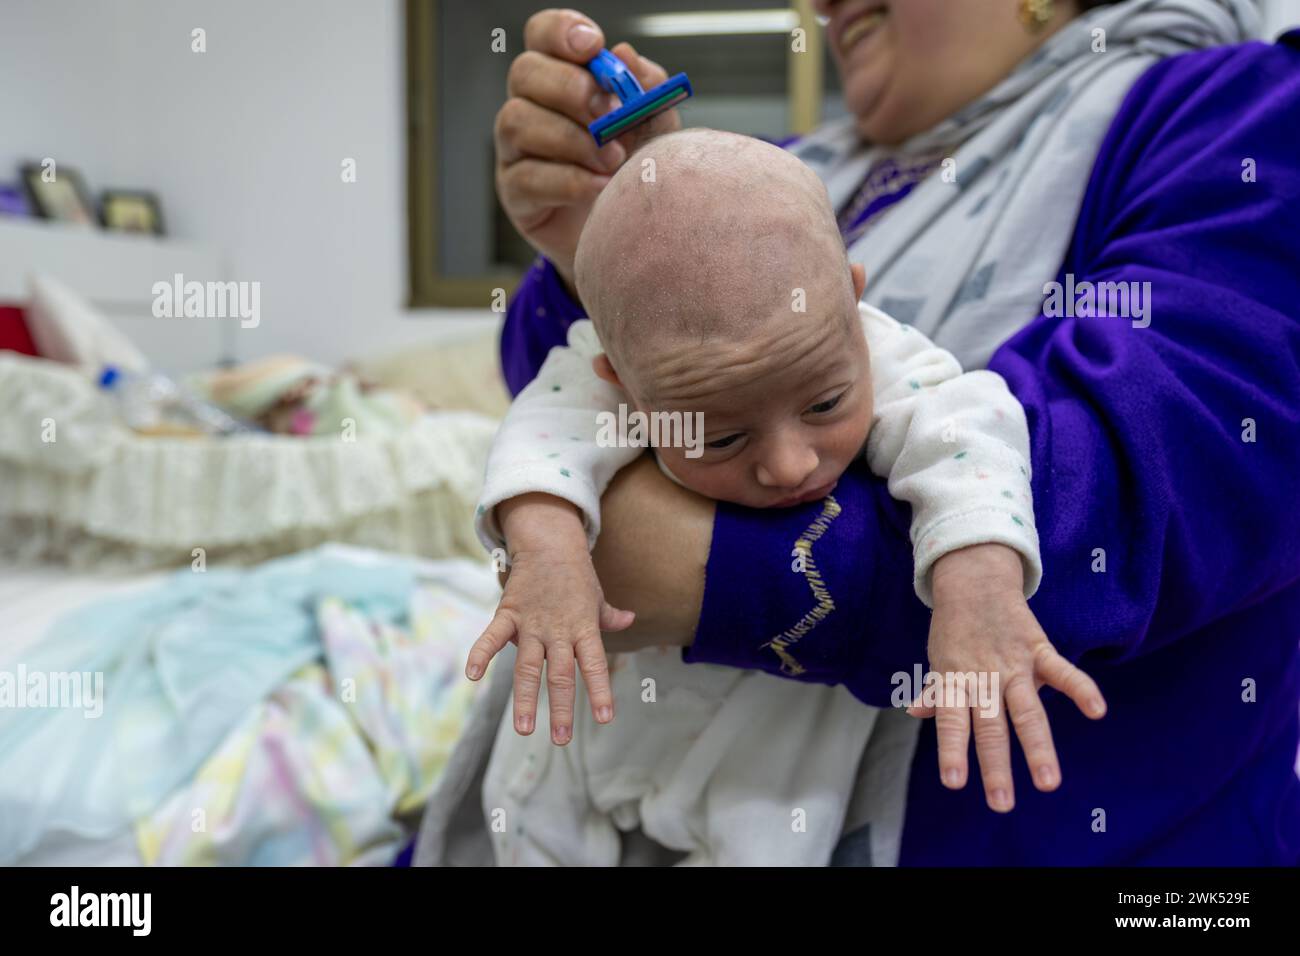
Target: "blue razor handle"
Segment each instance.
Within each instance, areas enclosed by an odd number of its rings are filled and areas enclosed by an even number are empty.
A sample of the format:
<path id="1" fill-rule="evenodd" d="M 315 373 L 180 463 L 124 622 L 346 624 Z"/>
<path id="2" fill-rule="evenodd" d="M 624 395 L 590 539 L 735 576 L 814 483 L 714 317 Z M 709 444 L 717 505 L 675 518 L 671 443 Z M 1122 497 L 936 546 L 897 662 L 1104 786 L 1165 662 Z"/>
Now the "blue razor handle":
<path id="1" fill-rule="evenodd" d="M 591 123 L 588 127 L 598 146 L 603 146 L 616 137 L 690 97 L 693 93 L 689 80 L 685 73 L 679 73 L 647 92 L 624 63 L 607 49 L 603 49 L 586 65 L 603 90 L 617 96 L 621 104 L 617 109 Z"/>
<path id="2" fill-rule="evenodd" d="M 623 105 L 645 94 L 644 90 L 635 76 L 627 66 L 607 49 L 603 49 L 588 63 L 587 68 L 591 71 L 604 90 L 617 96 Z"/>

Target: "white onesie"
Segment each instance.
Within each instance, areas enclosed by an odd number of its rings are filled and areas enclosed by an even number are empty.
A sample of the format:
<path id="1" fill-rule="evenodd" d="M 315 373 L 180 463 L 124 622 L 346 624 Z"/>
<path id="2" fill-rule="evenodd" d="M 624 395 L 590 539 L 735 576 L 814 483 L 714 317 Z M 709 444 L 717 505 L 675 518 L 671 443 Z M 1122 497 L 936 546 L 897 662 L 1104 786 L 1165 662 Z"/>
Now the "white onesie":
<path id="1" fill-rule="evenodd" d="M 1023 559 L 1025 597 L 1033 596 L 1042 575 L 1030 490 L 1029 437 L 1023 410 L 998 374 L 985 370 L 963 373 L 955 357 L 917 331 L 862 302 L 859 310 L 870 353 L 874 414 L 865 454 L 872 472 L 887 479 L 891 495 L 912 505 L 911 531 L 916 593 L 932 607 L 929 574 L 935 560 L 952 551 L 978 543 L 1000 543 L 1017 550 Z M 601 413 L 613 413 L 629 400 L 625 392 L 595 375 L 591 360 L 603 351 L 592 322 L 583 319 L 570 326 L 567 346 L 552 349 L 538 375 L 515 399 L 492 445 L 476 518 L 478 537 L 489 550 L 506 546 L 493 511 L 500 502 L 528 492 L 545 492 L 573 503 L 582 513 L 590 548 L 600 532 L 599 499 L 616 472 L 642 454 L 639 447 L 603 447 L 596 442 Z"/>
<path id="2" fill-rule="evenodd" d="M 620 832 L 640 828 L 651 840 L 685 854 L 685 863 L 729 865 L 826 865 L 853 805 L 855 840 L 867 835 L 874 865 L 893 865 L 901 837 L 906 782 L 915 738 L 910 719 L 863 705 L 842 687 L 795 682 L 759 672 L 682 661 L 676 648 L 609 656 L 617 716 L 610 725 L 595 723 L 581 681 L 576 690 L 572 743 L 553 747 L 542 723 L 531 737 L 516 735 L 508 708 L 500 724 L 481 793 L 497 860 L 502 865 L 617 865 L 622 858 Z M 1041 568 L 1030 498 L 1028 434 L 1023 411 L 1000 377 L 986 370 L 963 374 L 955 357 L 873 307 L 859 306 L 870 351 L 875 404 L 866 455 L 873 473 L 888 477 L 890 493 L 911 503 L 917 594 L 929 605 L 928 571 L 940 555 L 974 543 L 997 542 L 1016 548 L 1024 560 L 1026 597 L 1037 589 Z M 597 446 L 597 414 L 629 401 L 621 390 L 595 376 L 590 360 L 602 350 L 591 322 L 579 321 L 569 330 L 569 348 L 553 348 L 536 380 L 517 397 L 492 447 L 476 524 L 480 538 L 489 549 L 505 545 L 492 513 L 498 502 L 526 492 L 547 492 L 572 502 L 583 514 L 590 546 L 600 532 L 599 498 L 614 474 L 640 454 L 640 449 Z M 880 763 L 858 767 L 869 742 Z M 865 827 L 860 813 L 863 794 L 871 810 Z M 538 715 L 549 706 L 543 682 Z"/>

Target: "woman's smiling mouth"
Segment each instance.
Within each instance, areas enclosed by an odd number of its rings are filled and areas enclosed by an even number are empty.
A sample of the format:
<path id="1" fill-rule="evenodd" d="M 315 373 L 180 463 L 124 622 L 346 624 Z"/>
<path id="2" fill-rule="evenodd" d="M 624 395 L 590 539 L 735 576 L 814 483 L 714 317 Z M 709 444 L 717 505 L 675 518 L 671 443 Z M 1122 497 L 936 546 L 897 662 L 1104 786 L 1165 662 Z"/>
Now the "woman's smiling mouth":
<path id="1" fill-rule="evenodd" d="M 852 47 L 865 37 L 873 32 L 883 21 L 887 15 L 887 8 L 877 7 L 859 13 L 840 27 L 837 33 L 837 46 L 842 54 L 847 54 Z"/>

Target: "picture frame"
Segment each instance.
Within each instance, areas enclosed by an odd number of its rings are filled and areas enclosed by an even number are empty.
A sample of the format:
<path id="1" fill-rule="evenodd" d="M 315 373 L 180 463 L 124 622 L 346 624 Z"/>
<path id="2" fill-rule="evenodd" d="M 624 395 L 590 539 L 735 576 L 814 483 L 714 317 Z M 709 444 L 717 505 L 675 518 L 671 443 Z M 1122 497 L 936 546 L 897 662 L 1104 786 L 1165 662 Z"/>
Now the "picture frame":
<path id="1" fill-rule="evenodd" d="M 100 219 L 105 229 L 112 231 L 162 236 L 165 231 L 160 201 L 155 193 L 137 190 L 106 190 L 101 194 L 100 209 Z"/>
<path id="2" fill-rule="evenodd" d="M 43 219 L 92 227 L 97 227 L 99 222 L 92 199 L 83 179 L 76 169 L 60 165 L 53 166 L 53 180 L 46 181 L 46 165 L 29 163 L 21 166 L 21 177 L 34 211 Z"/>

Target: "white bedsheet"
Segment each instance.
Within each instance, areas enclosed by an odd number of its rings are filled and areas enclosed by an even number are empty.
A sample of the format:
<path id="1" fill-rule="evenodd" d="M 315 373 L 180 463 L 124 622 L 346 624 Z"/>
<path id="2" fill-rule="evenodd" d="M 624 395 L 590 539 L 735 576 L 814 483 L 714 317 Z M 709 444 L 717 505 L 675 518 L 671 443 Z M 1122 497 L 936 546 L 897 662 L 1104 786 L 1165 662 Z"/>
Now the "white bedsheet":
<path id="1" fill-rule="evenodd" d="M 132 590 L 152 586 L 169 572 L 106 575 L 49 565 L 22 567 L 11 564 L 0 564 L 0 669 L 20 659 L 24 651 L 37 644 L 52 622 L 60 615 L 90 601 L 128 593 Z M 110 841 L 89 841 L 71 836 L 50 842 L 15 863 L 24 866 L 139 866 L 141 862 L 132 834 L 125 834 Z"/>
<path id="2" fill-rule="evenodd" d="M 75 570 L 53 565 L 22 566 L 0 563 L 0 664 L 17 658 L 22 651 L 36 642 L 59 615 L 90 601 L 126 593 L 155 584 L 170 572 L 162 571 L 139 573 L 108 574 Z"/>
<path id="3" fill-rule="evenodd" d="M 102 574 L 47 565 L 23 566 L 0 563 L 0 669 L 13 669 L 39 643 L 56 619 L 88 602 L 123 596 L 134 590 L 152 588 L 174 571 Z M 141 865 L 143 861 L 134 833 L 129 832 L 107 840 L 92 840 L 68 834 L 54 834 L 28 855 L 14 862 L 18 865 Z M 478 608 L 470 617 L 484 616 L 482 622 L 467 620 L 465 625 L 476 634 L 489 615 L 499 593 L 494 575 L 485 563 L 429 560 L 417 562 L 417 574 L 450 586 L 466 601 L 465 609 Z M 466 783 L 457 779 L 458 767 L 448 767 L 434 793 L 435 802 L 450 802 L 444 794 L 462 792 Z M 383 559 L 382 553 L 344 546 L 329 546 L 329 550 L 360 563 Z"/>

